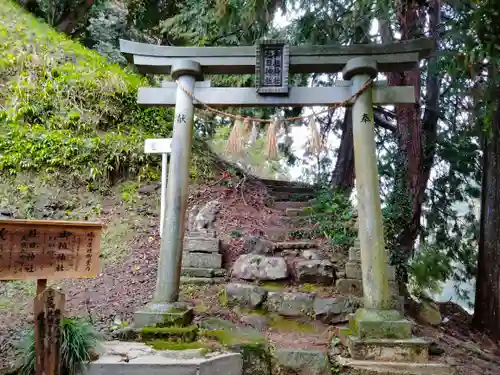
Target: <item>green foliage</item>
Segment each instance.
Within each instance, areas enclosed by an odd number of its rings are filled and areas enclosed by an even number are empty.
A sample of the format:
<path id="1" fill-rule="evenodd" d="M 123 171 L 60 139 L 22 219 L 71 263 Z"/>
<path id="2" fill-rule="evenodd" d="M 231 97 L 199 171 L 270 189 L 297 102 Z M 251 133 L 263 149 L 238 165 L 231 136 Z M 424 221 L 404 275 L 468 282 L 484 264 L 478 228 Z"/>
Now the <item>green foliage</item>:
<path id="1" fill-rule="evenodd" d="M 148 135 L 167 136 L 171 133 L 171 111 L 157 108 L 143 110 L 136 103 L 137 88 L 148 85 L 147 80 L 106 62 L 104 58 L 59 34 L 38 21 L 8 0 L 0 5 L 0 16 L 3 21 L 0 25 L 0 81 L 3 85 L 0 97 L 2 104 L 0 111 L 0 169 L 12 174 L 24 171 L 52 173 L 60 171 L 91 184 L 98 181 L 113 181 L 125 176 L 139 176 L 146 173 L 152 160 L 142 152 L 143 141 Z"/>
<path id="2" fill-rule="evenodd" d="M 440 293 L 442 288 L 441 283 L 442 282 L 449 279 L 452 275 L 453 270 L 449 259 L 444 252 L 437 248 L 431 246 L 423 245 L 412 259 L 409 266 L 410 279 L 409 284 L 409 288 L 412 293 L 417 296 L 424 296 L 430 293 Z"/>
<path id="3" fill-rule="evenodd" d="M 353 246 L 357 233 L 353 225 L 353 215 L 351 203 L 346 196 L 330 189 L 322 189 L 316 196 L 311 205 L 310 212 L 310 220 L 318 225 L 316 230 L 327 237 L 332 244 L 349 246 Z"/>
<path id="4" fill-rule="evenodd" d="M 63 318 L 61 323 L 62 328 L 60 356 L 61 360 L 61 374 L 68 375 L 77 375 L 83 373 L 93 354 L 98 344 L 98 335 L 91 324 L 85 320 L 76 318 Z M 34 328 L 28 330 L 19 347 L 21 358 L 19 370 L 20 375 L 31 375 L 35 374 L 36 357 L 35 350 L 35 337 Z"/>

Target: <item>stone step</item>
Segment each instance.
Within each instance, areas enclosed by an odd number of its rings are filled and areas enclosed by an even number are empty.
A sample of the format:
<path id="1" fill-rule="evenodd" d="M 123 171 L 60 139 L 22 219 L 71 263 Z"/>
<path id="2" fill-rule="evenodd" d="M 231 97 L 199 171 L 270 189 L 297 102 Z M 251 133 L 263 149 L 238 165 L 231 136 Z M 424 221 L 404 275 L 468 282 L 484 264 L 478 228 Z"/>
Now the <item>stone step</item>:
<path id="1" fill-rule="evenodd" d="M 278 224 L 284 224 L 298 226 L 304 226 L 313 225 L 322 221 L 328 218 L 332 214 L 317 214 L 313 215 L 307 214 L 296 216 L 287 216 L 285 215 L 278 218 Z"/>
<path id="2" fill-rule="evenodd" d="M 313 187 L 299 186 L 271 186 L 273 187 L 268 187 L 268 191 L 272 192 L 271 194 L 275 192 L 280 192 L 286 193 L 303 195 L 304 194 L 314 194 L 317 190 Z"/>
<path id="3" fill-rule="evenodd" d="M 205 284 L 221 284 L 225 282 L 225 278 L 219 277 L 213 277 L 209 278 L 203 277 L 193 277 L 181 276 L 180 279 L 181 284 L 198 284 L 196 285 Z"/>
<path id="4" fill-rule="evenodd" d="M 287 373 L 301 375 L 322 375 L 331 374 L 330 367 L 331 367 L 326 349 L 308 349 L 284 348 L 276 347 L 274 354 L 280 374 L 283 373 L 283 374 Z"/>
<path id="5" fill-rule="evenodd" d="M 313 187 L 315 186 L 305 182 L 295 181 L 278 180 L 270 179 L 260 179 L 261 182 L 268 188 L 274 187 L 277 186 L 300 187 L 304 187 L 315 188 Z"/>
<path id="6" fill-rule="evenodd" d="M 359 360 L 348 358 L 337 357 L 337 362 L 343 367 L 343 373 L 354 375 L 379 375 L 383 374 L 400 375 L 457 375 L 456 368 L 445 363 L 433 361 L 418 363 L 387 361 Z"/>
<path id="7" fill-rule="evenodd" d="M 181 276 L 192 277 L 212 278 L 215 277 L 225 277 L 226 275 L 226 270 L 221 268 L 205 268 L 187 267 L 183 267 L 181 270 Z"/>
<path id="8" fill-rule="evenodd" d="M 311 211 L 307 208 L 287 208 L 285 211 L 285 216 L 289 217 L 306 216 L 310 216 Z"/>
<path id="9" fill-rule="evenodd" d="M 275 245 L 275 250 L 296 249 L 307 249 L 316 248 L 318 245 L 317 241 L 313 240 L 302 240 L 300 241 L 294 241 L 276 242 Z"/>
<path id="10" fill-rule="evenodd" d="M 311 202 L 312 201 L 276 201 L 278 202 L 274 202 L 273 208 L 281 210 L 285 210 L 288 208 L 304 208 L 310 206 Z"/>
<path id="11" fill-rule="evenodd" d="M 309 201 L 314 198 L 315 198 L 315 194 L 313 193 L 299 193 L 301 194 L 285 192 L 269 191 L 268 194 L 276 201 L 288 201 L 305 202 Z"/>
<path id="12" fill-rule="evenodd" d="M 188 268 L 192 267 L 193 268 L 210 268 L 217 269 L 222 267 L 222 255 L 217 253 L 203 253 L 183 252 L 182 261 L 182 266 Z"/>
<path id="13" fill-rule="evenodd" d="M 314 228 L 310 227 L 293 227 L 289 228 L 277 227 L 269 227 L 264 230 L 265 235 L 269 240 L 278 242 L 301 239 L 306 238 L 310 238 L 313 233 Z"/>
<path id="14" fill-rule="evenodd" d="M 82 375 L 118 374 L 129 375 L 142 374 L 183 375 L 210 375 L 217 374 L 242 375 L 243 362 L 242 355 L 237 353 L 227 353 L 209 354 L 200 349 L 176 350 L 155 350 L 143 343 L 121 342 L 112 342 L 110 343 L 101 343 L 102 350 L 98 359 L 90 363 Z"/>
<path id="15" fill-rule="evenodd" d="M 414 337 L 409 339 L 361 339 L 355 336 L 347 335 L 347 346 L 350 354 L 353 359 L 362 360 L 378 360 L 385 361 L 408 362 L 426 362 L 429 358 L 428 352 L 429 342 L 423 339 Z"/>

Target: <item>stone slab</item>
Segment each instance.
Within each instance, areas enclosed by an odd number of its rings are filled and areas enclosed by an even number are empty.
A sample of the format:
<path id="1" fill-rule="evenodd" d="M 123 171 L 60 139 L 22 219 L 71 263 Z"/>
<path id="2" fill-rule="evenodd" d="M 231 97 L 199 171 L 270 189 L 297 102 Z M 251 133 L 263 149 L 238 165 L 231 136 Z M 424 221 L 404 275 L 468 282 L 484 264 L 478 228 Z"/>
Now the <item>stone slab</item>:
<path id="1" fill-rule="evenodd" d="M 221 268 L 222 264 L 222 255 L 217 253 L 195 253 L 183 252 L 182 261 L 182 267 L 203 268 Z"/>
<path id="2" fill-rule="evenodd" d="M 232 375 L 241 375 L 243 365 L 241 353 L 223 353 L 207 358 L 191 358 L 185 359 L 171 358 L 166 356 L 160 351 L 154 351 L 156 353 L 139 357 L 125 362 L 123 356 L 115 355 L 107 355 L 90 364 L 84 375 L 141 375 L 146 373 L 150 375 Z"/>
<path id="3" fill-rule="evenodd" d="M 382 311 L 362 308 L 357 310 L 355 314 L 349 317 L 349 326 L 353 333 L 355 335 L 362 339 L 410 339 L 412 336 L 412 325 L 410 321 L 406 320 L 400 312 L 396 310 L 388 310 Z"/>
<path id="4" fill-rule="evenodd" d="M 193 284 L 197 285 L 210 284 L 208 285 L 216 284 L 220 284 L 225 282 L 225 278 L 215 277 L 206 278 L 204 277 L 193 277 L 181 276 L 180 279 L 180 283 L 183 284 Z"/>
<path id="5" fill-rule="evenodd" d="M 368 360 L 375 360 L 405 362 L 427 362 L 429 357 L 428 352 L 429 342 L 419 338 L 415 338 L 399 340 L 383 339 L 361 339 L 355 336 L 347 336 L 347 345 L 350 354 L 353 359 Z"/>
<path id="6" fill-rule="evenodd" d="M 180 326 L 186 326 L 190 324 L 194 317 L 194 312 L 192 308 L 186 304 L 181 302 L 169 303 L 160 303 L 150 302 L 145 306 L 134 314 L 134 328 L 141 328 L 147 326 L 154 326 L 157 324 L 168 324 Z"/>
<path id="7" fill-rule="evenodd" d="M 183 247 L 184 252 L 191 252 L 212 253 L 218 253 L 220 248 L 220 240 L 217 238 L 189 237 L 184 238 L 184 249 Z"/>
<path id="8" fill-rule="evenodd" d="M 224 277 L 226 274 L 226 270 L 221 268 L 205 268 L 187 267 L 183 267 L 181 270 L 181 276 L 190 277 L 202 277 L 206 278 L 219 277 Z"/>
<path id="9" fill-rule="evenodd" d="M 339 357 L 335 360 L 347 370 L 343 370 L 350 375 L 417 375 L 454 375 L 458 374 L 455 368 L 446 364 L 438 362 L 415 363 L 383 361 L 377 361 L 359 360 L 348 358 Z"/>
<path id="10" fill-rule="evenodd" d="M 362 276 L 361 263 L 351 261 L 347 261 L 345 265 L 345 269 L 346 277 L 347 279 L 351 279 L 362 280 Z"/>
<path id="11" fill-rule="evenodd" d="M 291 371 L 295 374 L 300 375 L 325 375 L 330 374 L 330 366 L 327 351 L 324 349 L 308 349 L 276 348 L 274 355 L 279 366 L 285 370 L 283 373 L 287 373 L 286 370 Z"/>

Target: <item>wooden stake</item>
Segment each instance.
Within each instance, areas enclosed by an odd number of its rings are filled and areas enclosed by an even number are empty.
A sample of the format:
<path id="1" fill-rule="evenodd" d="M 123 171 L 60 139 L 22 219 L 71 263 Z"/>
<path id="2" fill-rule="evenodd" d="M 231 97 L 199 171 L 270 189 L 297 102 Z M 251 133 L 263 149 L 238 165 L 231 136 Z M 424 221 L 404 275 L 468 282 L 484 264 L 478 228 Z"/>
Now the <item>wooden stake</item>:
<path id="1" fill-rule="evenodd" d="M 61 321 L 64 313 L 65 295 L 61 292 L 51 288 L 47 288 L 34 298 L 35 330 L 36 375 L 60 375 L 60 359 Z"/>
<path id="2" fill-rule="evenodd" d="M 47 279 L 38 279 L 37 281 L 36 292 L 36 296 L 39 296 L 47 287 Z"/>

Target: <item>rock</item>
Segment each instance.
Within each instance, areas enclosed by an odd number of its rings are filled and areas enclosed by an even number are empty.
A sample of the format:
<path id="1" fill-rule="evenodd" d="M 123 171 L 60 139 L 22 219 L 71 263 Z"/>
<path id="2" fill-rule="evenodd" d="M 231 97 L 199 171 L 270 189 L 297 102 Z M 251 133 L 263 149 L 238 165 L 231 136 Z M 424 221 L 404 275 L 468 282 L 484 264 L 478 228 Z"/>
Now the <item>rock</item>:
<path id="1" fill-rule="evenodd" d="M 309 317 L 314 314 L 313 306 L 315 294 L 313 293 L 291 292 L 279 293 L 281 292 L 269 292 L 267 297 L 266 306 L 269 311 L 277 313 L 284 316 L 295 317 L 302 317 L 306 316 Z"/>
<path id="2" fill-rule="evenodd" d="M 315 298 L 313 308 L 314 306 L 314 312 L 316 319 L 321 321 L 326 324 L 338 324 L 346 322 L 349 314 L 355 312 L 359 304 L 351 298 L 341 297 L 335 297 L 333 298 Z"/>
<path id="3" fill-rule="evenodd" d="M 321 258 L 317 252 L 317 251 L 309 249 L 307 250 L 303 250 L 302 253 L 302 257 L 306 259 L 307 260 L 320 260 Z"/>
<path id="4" fill-rule="evenodd" d="M 244 254 L 239 257 L 233 265 L 231 273 L 234 277 L 246 280 L 275 280 L 286 279 L 288 276 L 288 269 L 285 260 L 280 257 L 267 257 L 262 255 L 252 254 Z"/>
<path id="5" fill-rule="evenodd" d="M 143 194 L 147 195 L 153 193 L 160 188 L 160 185 L 158 184 L 148 184 L 150 185 L 146 185 L 139 188 L 138 191 L 139 194 Z"/>
<path id="6" fill-rule="evenodd" d="M 260 237 L 256 236 L 245 236 L 243 243 L 243 248 L 246 253 L 258 254 L 262 255 L 273 254 L 274 252 L 274 243 L 270 241 Z"/>
<path id="7" fill-rule="evenodd" d="M 240 320 L 243 323 L 259 330 L 265 330 L 268 326 L 268 321 L 265 315 L 260 315 L 254 314 L 256 315 L 246 315 L 241 317 Z"/>
<path id="8" fill-rule="evenodd" d="M 216 219 L 216 215 L 220 209 L 220 203 L 218 200 L 214 200 L 207 203 L 204 207 L 200 209 L 199 213 L 195 216 L 194 225 L 193 231 L 202 231 L 208 229 L 213 229 L 213 223 Z"/>
<path id="9" fill-rule="evenodd" d="M 327 351 L 323 349 L 300 349 L 276 348 L 275 353 L 275 357 L 279 367 L 284 369 L 283 373 L 287 373 L 291 370 L 294 374 L 301 375 L 325 375 L 330 374 L 330 366 Z"/>
<path id="10" fill-rule="evenodd" d="M 235 283 L 231 283 L 226 285 L 226 292 L 229 305 L 235 305 L 246 306 L 252 308 L 256 308 L 261 306 L 266 298 L 267 292 L 264 288 L 258 286 L 243 284 Z"/>
<path id="11" fill-rule="evenodd" d="M 438 326 L 441 322 L 441 316 L 439 308 L 435 303 L 428 301 L 422 301 L 418 306 L 418 319 L 422 322 L 432 326 Z"/>
<path id="12" fill-rule="evenodd" d="M 306 260 L 302 261 L 295 262 L 295 272 L 297 279 L 298 283 L 317 283 L 322 284 L 329 285 L 333 284 L 335 277 L 334 266 L 330 261 L 326 260 Z"/>

